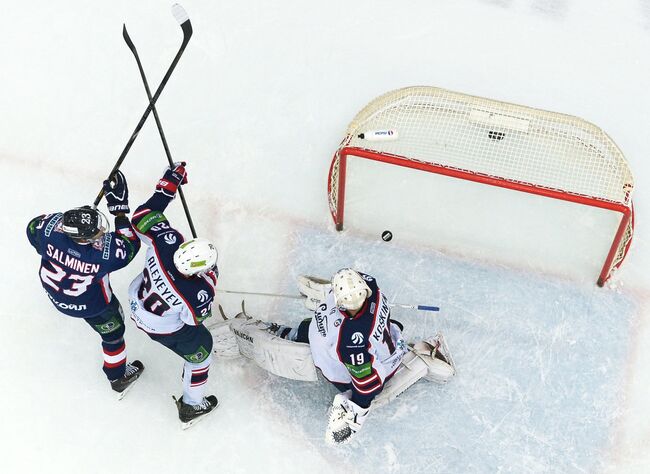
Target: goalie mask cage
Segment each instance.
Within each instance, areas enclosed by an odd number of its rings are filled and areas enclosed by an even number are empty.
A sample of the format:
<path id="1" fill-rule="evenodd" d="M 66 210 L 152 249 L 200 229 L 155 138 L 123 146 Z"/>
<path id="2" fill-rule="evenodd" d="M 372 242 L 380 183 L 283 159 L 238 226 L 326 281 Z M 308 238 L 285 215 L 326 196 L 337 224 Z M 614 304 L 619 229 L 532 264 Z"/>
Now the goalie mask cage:
<path id="1" fill-rule="evenodd" d="M 387 93 L 370 102 L 352 121 L 331 163 L 328 180 L 329 207 L 337 230 L 343 230 L 345 205 L 346 167 L 348 156 L 352 156 L 486 184 L 613 211 L 621 213 L 620 221 L 597 282 L 601 287 L 624 259 L 632 239 L 634 221 L 632 204 L 633 178 L 622 152 L 608 135 L 595 125 L 576 117 L 449 91 L 434 87 L 408 87 Z M 399 137 L 393 140 L 372 141 L 358 137 L 367 131 L 394 129 Z"/>

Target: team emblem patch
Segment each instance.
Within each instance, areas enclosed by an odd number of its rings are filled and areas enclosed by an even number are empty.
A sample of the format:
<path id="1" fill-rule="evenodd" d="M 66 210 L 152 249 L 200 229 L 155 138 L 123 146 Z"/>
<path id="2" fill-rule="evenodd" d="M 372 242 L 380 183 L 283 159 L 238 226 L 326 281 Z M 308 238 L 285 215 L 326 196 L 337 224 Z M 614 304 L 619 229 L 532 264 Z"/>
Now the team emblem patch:
<path id="1" fill-rule="evenodd" d="M 102 335 L 110 333 L 118 329 L 122 324 L 114 317 L 106 322 L 101 324 L 95 325 L 95 328 L 98 333 Z"/>
<path id="2" fill-rule="evenodd" d="M 168 245 L 172 245 L 176 243 L 177 241 L 177 239 L 175 235 L 173 234 L 167 234 L 164 236 L 164 240 Z"/>
<path id="3" fill-rule="evenodd" d="M 363 335 L 359 332 L 355 332 L 352 336 L 351 339 L 354 344 L 358 344 L 357 345 L 362 343 L 364 339 Z"/>
<path id="4" fill-rule="evenodd" d="M 209 299 L 209 295 L 207 291 L 205 290 L 200 290 L 197 295 L 198 300 L 201 302 L 205 302 Z"/>
<path id="5" fill-rule="evenodd" d="M 198 363 L 204 360 L 208 357 L 209 354 L 203 346 L 200 346 L 198 351 L 197 352 L 193 354 L 189 354 L 184 356 L 185 359 L 192 363 Z"/>

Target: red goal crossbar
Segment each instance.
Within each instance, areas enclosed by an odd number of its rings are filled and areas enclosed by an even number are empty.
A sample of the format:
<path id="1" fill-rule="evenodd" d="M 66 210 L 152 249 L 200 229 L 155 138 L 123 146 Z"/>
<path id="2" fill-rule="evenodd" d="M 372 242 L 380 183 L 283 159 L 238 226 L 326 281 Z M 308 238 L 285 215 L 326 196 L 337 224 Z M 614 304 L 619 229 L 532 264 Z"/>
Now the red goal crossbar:
<path id="1" fill-rule="evenodd" d="M 631 243 L 634 225 L 634 216 L 631 198 L 633 183 L 622 154 L 608 136 L 595 126 L 578 118 L 466 95 L 431 87 L 413 87 L 390 92 L 373 101 L 357 115 L 348 128 L 348 133 L 333 158 L 328 177 L 328 191 L 330 210 L 337 230 L 342 230 L 344 222 L 347 160 L 351 156 L 418 170 L 617 212 L 621 214 L 620 221 L 597 281 L 598 286 L 602 286 L 624 259 Z M 454 165 L 453 159 L 447 160 L 444 151 L 428 152 L 441 142 L 454 144 L 457 150 L 466 145 L 463 141 L 470 135 L 472 145 L 481 140 L 504 143 L 512 136 L 519 140 L 514 151 L 504 148 L 511 156 L 506 157 L 518 165 L 512 167 L 516 173 L 507 168 L 501 157 L 487 156 L 495 161 L 495 168 L 511 175 L 506 177 Z M 520 171 L 526 159 L 535 164 L 530 169 L 538 169 L 546 165 L 543 152 L 534 149 L 527 156 L 526 141 L 529 135 L 535 147 L 544 139 L 553 148 L 558 143 L 565 148 L 554 150 L 561 157 L 547 166 L 552 174 L 561 175 L 563 170 L 555 170 L 569 160 L 567 167 L 572 172 L 585 175 L 575 179 L 575 189 L 594 191 L 590 194 L 570 189 L 573 183 L 559 178 L 557 186 L 535 184 L 535 172 Z M 366 130 L 395 128 L 399 138 L 391 142 L 374 142 L 359 139 Z M 454 130 L 443 121 L 445 113 L 458 123 Z M 484 167 L 487 160 L 480 155 L 478 161 Z M 408 156 L 397 153 L 402 148 L 409 152 Z M 571 152 L 581 156 L 572 161 Z"/>

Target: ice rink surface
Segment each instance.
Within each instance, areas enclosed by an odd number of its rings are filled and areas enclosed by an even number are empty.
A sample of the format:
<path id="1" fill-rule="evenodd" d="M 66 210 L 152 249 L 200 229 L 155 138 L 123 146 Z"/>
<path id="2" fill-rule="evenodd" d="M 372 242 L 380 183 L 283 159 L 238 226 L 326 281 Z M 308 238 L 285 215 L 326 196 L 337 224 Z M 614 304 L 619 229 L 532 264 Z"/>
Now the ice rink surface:
<path id="1" fill-rule="evenodd" d="M 163 1 L 55 4 L 39 0 L 10 5 L 0 19 L 0 165 L 4 176 L 2 188 L 3 332 L 0 399 L 5 409 L 0 427 L 0 473 L 208 472 L 575 473 L 650 473 L 650 409 L 647 405 L 650 356 L 650 252 L 647 239 L 650 196 L 647 134 L 650 105 L 646 79 L 650 74 L 650 2 L 639 0 L 604 1 L 510 0 L 320 2 L 183 2 L 196 32 L 157 106 L 173 156 L 187 161 L 190 181 L 185 191 L 199 235 L 212 238 L 219 246 L 220 289 L 294 293 L 297 274 L 328 275 L 346 265 L 374 275 L 391 301 L 438 305 L 439 314 L 395 309 L 392 317 L 404 323 L 408 340 L 444 332 L 458 367 L 458 377 L 443 387 L 422 380 L 389 405 L 374 411 L 353 444 L 334 449 L 324 444 L 326 414 L 335 390 L 325 382 L 303 383 L 275 378 L 241 359 L 214 361 L 208 389 L 220 399 L 219 411 L 190 430 L 181 432 L 171 396 L 180 394 L 181 359 L 151 341 L 128 320 L 126 338 L 129 357 L 144 361 L 147 372 L 124 400 L 116 403 L 102 372 L 99 339 L 81 322 L 59 315 L 44 296 L 37 276 L 38 258 L 23 235 L 28 220 L 41 213 L 62 210 L 92 201 L 148 103 L 133 58 L 120 37 L 125 22 L 153 86 L 158 83 L 180 43 L 180 31 Z M 635 176 L 636 234 L 627 261 L 604 289 L 594 285 L 603 247 L 612 239 L 607 217 L 505 191 L 441 184 L 435 199 L 411 181 L 411 191 L 396 187 L 378 209 L 361 187 L 344 233 L 335 233 L 326 204 L 327 169 L 349 120 L 368 102 L 385 91 L 411 85 L 428 85 L 580 116 L 602 127 L 622 149 Z M 122 167 L 130 183 L 132 209 L 148 197 L 166 162 L 153 120 L 146 124 Z M 310 314 L 296 300 L 246 296 L 247 311 L 263 319 L 295 324 Z M 391 204 L 427 224 L 425 231 L 391 228 L 396 238 L 384 243 L 376 231 L 389 223 Z M 128 283 L 141 271 L 143 251 L 130 266 L 112 276 L 113 289 L 124 305 Z M 241 297 L 223 293 L 219 301 L 230 316 L 239 311 Z M 169 208 L 169 220 L 187 232 L 179 201 Z"/>

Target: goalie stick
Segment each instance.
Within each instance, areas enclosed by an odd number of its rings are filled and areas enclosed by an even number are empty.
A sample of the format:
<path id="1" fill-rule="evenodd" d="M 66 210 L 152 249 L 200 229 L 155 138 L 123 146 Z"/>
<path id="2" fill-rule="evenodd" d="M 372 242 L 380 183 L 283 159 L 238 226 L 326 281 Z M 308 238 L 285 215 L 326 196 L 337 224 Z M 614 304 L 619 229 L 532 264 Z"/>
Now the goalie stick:
<path id="1" fill-rule="evenodd" d="M 123 37 L 127 45 L 133 54 L 137 63 L 139 70 L 151 107 L 162 142 L 170 167 L 174 167 L 174 162 L 171 156 L 171 154 L 161 123 L 149 86 L 139 55 L 136 48 L 129 35 L 125 25 L 123 25 Z M 185 197 L 181 186 L 179 183 L 178 191 L 187 219 L 193 237 L 196 238 L 197 236 Z"/>
<path id="2" fill-rule="evenodd" d="M 241 291 L 218 289 L 215 291 L 222 293 L 245 295 L 276 297 L 295 299 L 305 299 L 305 296 L 301 295 L 287 294 L 273 293 L 255 292 Z M 387 304 L 391 307 L 397 307 L 407 309 L 414 309 L 424 311 L 436 312 L 441 310 L 438 306 L 430 305 L 413 304 L 395 303 L 389 303 Z"/>
<path id="3" fill-rule="evenodd" d="M 108 179 L 110 180 L 121 165 L 133 144 L 155 104 L 166 85 L 170 77 L 185 49 L 192 35 L 193 31 L 189 17 L 183 7 L 175 3 L 172 7 L 172 14 L 181 27 L 183 32 L 183 41 L 178 51 L 150 102 L 121 154 L 113 168 L 109 174 Z M 104 194 L 102 187 L 93 204 L 96 209 Z"/>

